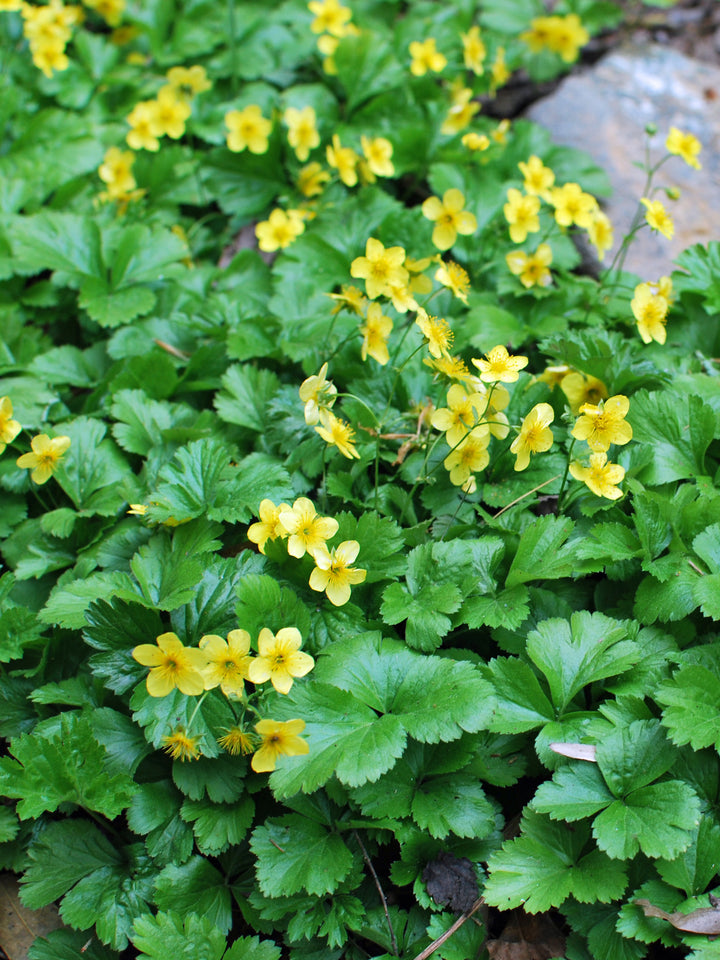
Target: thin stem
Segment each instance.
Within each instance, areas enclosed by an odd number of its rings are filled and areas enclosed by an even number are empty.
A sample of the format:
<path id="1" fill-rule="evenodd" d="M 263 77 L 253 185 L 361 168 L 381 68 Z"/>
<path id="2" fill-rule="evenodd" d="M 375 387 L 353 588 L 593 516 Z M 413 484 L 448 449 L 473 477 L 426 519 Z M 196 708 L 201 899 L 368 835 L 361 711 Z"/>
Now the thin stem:
<path id="1" fill-rule="evenodd" d="M 484 903 L 484 898 L 478 898 L 469 910 L 460 915 L 445 932 L 420 953 L 415 956 L 414 960 L 426 960 L 462 926 Z"/>
<path id="2" fill-rule="evenodd" d="M 228 44 L 230 53 L 231 73 L 231 90 L 234 97 L 237 93 L 238 82 L 237 69 L 237 42 L 235 12 L 235 7 L 234 0 L 228 0 Z"/>
<path id="3" fill-rule="evenodd" d="M 573 448 L 576 442 L 574 437 L 568 450 L 567 461 L 564 472 L 558 497 L 557 510 L 559 516 L 563 502 L 563 497 L 567 481 Z"/>
<path id="4" fill-rule="evenodd" d="M 200 707 L 207 696 L 210 690 L 206 690 L 199 698 L 188 721 L 187 727 L 188 731 L 191 729 L 194 719 L 197 714 Z"/>
<path id="5" fill-rule="evenodd" d="M 358 834 L 357 830 L 353 830 L 353 834 L 360 848 L 364 860 L 370 872 L 378 891 L 388 927 L 393 955 L 398 957 L 398 946 L 389 912 L 386 898 L 375 870 L 367 852 Z"/>
<path id="6" fill-rule="evenodd" d="M 533 488 L 520 496 L 499 510 L 492 518 L 496 519 L 505 512 L 526 498 L 558 479 L 562 475 L 558 474 Z"/>

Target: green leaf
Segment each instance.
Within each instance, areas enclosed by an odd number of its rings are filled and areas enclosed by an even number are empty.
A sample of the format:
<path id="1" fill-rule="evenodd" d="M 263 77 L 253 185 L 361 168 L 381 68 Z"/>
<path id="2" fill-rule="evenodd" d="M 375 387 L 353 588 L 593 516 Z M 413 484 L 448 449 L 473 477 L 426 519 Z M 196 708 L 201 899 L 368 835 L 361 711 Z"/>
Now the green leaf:
<path id="1" fill-rule="evenodd" d="M 67 629 L 83 629 L 87 622 L 87 611 L 92 602 L 104 599 L 110 600 L 121 591 L 126 596 L 131 596 L 134 592 L 132 579 L 126 574 L 118 571 L 92 573 L 81 579 L 58 583 L 52 590 L 44 607 L 37 615 L 39 620 L 46 624 L 59 625 Z"/>
<path id="2" fill-rule="evenodd" d="M 4 795 L 19 799 L 17 810 L 20 819 L 36 818 L 44 811 L 55 811 L 61 803 L 70 802 L 100 813 L 112 820 L 126 808 L 136 788 L 132 780 L 126 773 L 109 775 L 105 761 L 105 750 L 94 737 L 90 718 L 78 712 L 62 713 L 51 731 L 44 736 L 38 731 L 22 735 L 11 742 L 10 749 L 16 760 L 8 757 L 0 759 L 0 790 Z"/>
<path id="3" fill-rule="evenodd" d="M 134 832 L 145 837 L 147 851 L 161 866 L 172 862 L 180 864 L 186 862 L 193 850 L 193 831 L 181 818 L 180 813 L 183 796 L 168 779 L 156 782 L 140 784 L 138 790 L 132 799 L 126 814 L 129 828 Z"/>
<path id="4" fill-rule="evenodd" d="M 703 615 L 717 621 L 720 620 L 720 573 L 709 574 L 695 581 L 693 588 L 693 597 L 696 604 L 700 606 Z"/>
<path id="5" fill-rule="evenodd" d="M 494 596 L 477 596 L 471 597 L 463 603 L 461 614 L 462 618 L 460 622 L 465 623 L 472 629 L 476 629 L 486 625 L 491 628 L 503 627 L 509 630 L 515 630 L 529 617 L 529 594 L 527 589 L 522 583 L 514 587 L 500 591 Z"/>
<path id="6" fill-rule="evenodd" d="M 634 530 L 624 524 L 617 522 L 604 522 L 593 526 L 580 544 L 576 547 L 577 555 L 580 559 L 602 560 L 607 563 L 631 559 L 641 555 L 642 551 L 638 539 Z"/>
<path id="7" fill-rule="evenodd" d="M 496 701 L 489 729 L 501 733 L 518 733 L 534 729 L 556 719 L 555 710 L 542 689 L 536 675 L 528 664 L 516 658 L 495 658 L 487 665 L 487 675 L 493 685 Z"/>
<path id="8" fill-rule="evenodd" d="M 332 832 L 322 824 L 296 814 L 290 814 L 276 819 L 270 819 L 254 830 L 250 842 L 251 849 L 257 858 L 256 871 L 258 882 L 263 893 L 270 897 L 291 895 L 304 890 L 317 896 L 332 894 L 353 868 L 354 857 L 339 834 Z"/>
<path id="9" fill-rule="evenodd" d="M 404 545 L 404 534 L 400 527 L 393 520 L 370 511 L 366 511 L 357 519 L 347 512 L 334 515 L 339 525 L 335 539 L 339 542 L 347 540 L 356 540 L 360 545 L 357 563 L 367 570 L 366 583 L 372 583 L 385 579 L 392 579 L 405 572 L 407 561 L 401 550 Z"/>
<path id="10" fill-rule="evenodd" d="M 628 639 L 626 626 L 602 614 L 579 611 L 572 615 L 570 621 L 553 619 L 543 621 L 527 637 L 527 654 L 547 678 L 553 703 L 559 713 L 563 713 L 571 701 L 581 689 L 593 682 L 623 673 L 638 660 L 637 646 Z"/>
<path id="11" fill-rule="evenodd" d="M 222 959 L 225 960 L 280 960 L 281 950 L 275 943 L 269 940 L 260 940 L 258 936 L 252 937 L 241 937 L 237 938 Z M 326 929 L 318 932 L 327 933 Z M 294 937 L 291 939 L 300 939 Z"/>
<path id="12" fill-rule="evenodd" d="M 385 92 L 406 82 L 406 74 L 389 44 L 376 33 L 365 32 L 357 36 L 350 36 L 342 40 L 336 54 L 338 78 L 344 89 L 347 99 L 347 106 L 350 113 L 365 101 L 377 93 Z"/>
<path id="13" fill-rule="evenodd" d="M 700 665 L 688 664 L 676 671 L 672 678 L 659 686 L 654 696 L 663 707 L 662 724 L 666 727 L 673 742 L 679 745 L 689 743 L 695 751 L 713 745 L 720 752 L 720 671 Z"/>
<path id="14" fill-rule="evenodd" d="M 412 817 L 419 827 L 427 830 L 433 837 L 442 838 L 451 833 L 457 836 L 481 838 L 490 835 L 495 827 L 495 810 L 480 784 L 473 777 L 464 777 L 456 772 L 444 776 L 429 778 L 418 784 L 411 806 Z"/>
<path id="15" fill-rule="evenodd" d="M 663 583 L 652 576 L 644 577 L 637 590 L 633 610 L 634 616 L 645 624 L 682 620 L 697 607 L 699 601 L 695 597 L 695 592 L 699 579 L 698 575 L 678 557 L 674 562 L 676 573 Z"/>
<path id="16" fill-rule="evenodd" d="M 452 621 L 448 615 L 457 611 L 461 604 L 461 595 L 459 590 L 454 584 L 424 585 L 417 596 L 413 596 L 408 588 L 404 584 L 394 583 L 388 586 L 383 593 L 383 599 L 381 611 L 385 623 L 394 624 L 406 621 L 405 638 L 410 647 L 427 652 L 433 651 L 442 644 L 442 640 L 452 628 Z"/>
<path id="17" fill-rule="evenodd" d="M 505 582 L 507 588 L 533 580 L 555 579 L 572 575 L 574 562 L 574 551 L 567 547 L 563 547 L 573 529 L 573 521 L 564 518 L 547 515 L 539 518 L 525 530 L 522 535 Z"/>
<path id="18" fill-rule="evenodd" d="M 705 309 L 710 313 L 717 313 L 720 309 L 720 281 L 718 281 L 720 264 L 720 243 L 711 240 L 706 247 L 699 243 L 694 244 L 677 257 L 676 262 L 682 269 L 687 270 L 688 274 L 678 274 L 674 282 L 677 290 L 681 292 L 690 292 L 698 294 L 702 297 Z"/>
<path id="19" fill-rule="evenodd" d="M 665 781 L 635 790 L 622 800 L 616 800 L 593 821 L 593 832 L 599 847 L 614 859 L 630 859 L 640 850 L 650 858 L 674 858 L 692 843 L 692 832 L 699 822 L 700 806 L 697 796 L 688 785 L 679 781 Z"/>
<path id="20" fill-rule="evenodd" d="M 182 865 L 168 864 L 155 880 L 156 902 L 160 910 L 176 909 L 183 915 L 195 913 L 200 914 L 223 933 L 227 933 L 231 926 L 231 911 L 232 907 L 230 890 L 222 874 L 206 859 L 200 856 L 194 856 Z"/>
<path id="21" fill-rule="evenodd" d="M 653 719 L 636 721 L 616 728 L 597 745 L 596 754 L 598 766 L 609 788 L 615 797 L 620 798 L 633 790 L 647 785 L 668 771 L 676 759 L 676 752 L 669 743 L 658 721 Z"/>
<path id="22" fill-rule="evenodd" d="M 60 898 L 79 880 L 102 868 L 116 866 L 122 863 L 122 854 L 93 823 L 86 820 L 66 819 L 49 823 L 28 848 L 29 865 L 22 879 L 21 898 L 24 905 L 30 909 L 38 909 Z M 62 856 L 57 855 L 62 850 Z"/>
<path id="23" fill-rule="evenodd" d="M 151 289 L 138 285 L 124 287 L 118 290 L 112 288 L 106 279 L 92 277 L 84 280 L 79 291 L 79 306 L 87 312 L 91 319 L 104 328 L 113 328 L 129 323 L 137 317 L 147 315 L 156 304 L 156 296 Z"/>
<path id="24" fill-rule="evenodd" d="M 531 804 L 538 813 L 546 814 L 553 820 L 566 820 L 570 822 L 581 820 L 597 813 L 613 802 L 614 796 L 608 789 L 598 768 L 594 763 L 584 762 L 573 762 L 560 767 L 554 772 L 552 780 L 540 785 Z"/>
<path id="25" fill-rule="evenodd" d="M 187 914 L 173 910 L 160 911 L 154 916 L 147 915 L 137 918 L 131 939 L 135 947 L 141 952 L 137 956 L 149 960 L 166 960 L 169 956 L 191 960 L 222 960 L 225 953 L 226 942 L 224 934 L 219 930 L 210 919 L 195 912 Z"/>
<path id="26" fill-rule="evenodd" d="M 89 663 L 94 675 L 100 678 L 108 688 L 117 693 L 124 693 L 136 685 L 141 678 L 146 676 L 144 668 L 135 664 L 130 655 L 132 648 L 143 643 L 151 642 L 166 630 L 158 612 L 144 607 L 138 603 L 129 603 L 115 598 L 108 602 L 102 599 L 90 604 L 86 614 L 86 624 L 83 634 L 85 641 L 92 647 L 100 652 L 90 657 Z"/>
<path id="27" fill-rule="evenodd" d="M 260 433 L 266 428 L 269 405 L 279 386 L 279 380 L 275 374 L 268 370 L 244 364 L 235 364 L 229 368 L 222 378 L 223 390 L 216 395 L 214 403 L 219 416 L 226 422 L 242 426 Z"/>
<path id="28" fill-rule="evenodd" d="M 288 471 L 277 458 L 258 452 L 254 452 L 228 468 L 219 487 L 213 504 L 208 510 L 208 517 L 228 523 L 247 523 L 256 515 L 261 500 L 267 498 L 278 504 L 284 501 L 292 501 L 294 494 Z"/>
<path id="29" fill-rule="evenodd" d="M 151 399 L 141 390 L 123 389 L 115 393 L 111 410 L 112 417 L 118 421 L 112 428 L 113 435 L 121 447 L 128 452 L 143 456 L 147 456 L 153 448 L 161 442 L 163 431 L 170 429 L 174 422 L 174 412 L 172 404 Z"/>
<path id="30" fill-rule="evenodd" d="M 653 460 L 639 472 L 639 479 L 646 484 L 656 484 L 705 475 L 705 453 L 716 432 L 717 418 L 713 408 L 697 397 L 674 394 L 668 391 L 649 392 L 642 390 L 634 393 L 628 420 L 633 428 L 633 442 L 652 444 Z"/>
<path id="31" fill-rule="evenodd" d="M 224 442 L 215 437 L 191 442 L 178 450 L 172 462 L 159 471 L 159 483 L 150 497 L 152 504 L 148 515 L 154 519 L 162 522 L 171 519 L 180 522 L 207 514 L 215 502 L 221 482 L 226 473 L 232 455 L 231 450 Z"/>
<path id="32" fill-rule="evenodd" d="M 243 796 L 240 801 L 230 804 L 221 804 L 206 799 L 197 801 L 186 799 L 182 805 L 181 818 L 192 825 L 198 848 L 205 855 L 214 856 L 226 850 L 229 846 L 239 844 L 243 839 L 253 820 L 255 805 L 251 797 Z"/>
<path id="33" fill-rule="evenodd" d="M 39 273 L 45 270 L 60 270 L 76 280 L 83 276 L 102 278 L 104 269 L 102 258 L 100 232 L 96 221 L 92 218 L 64 212 L 47 210 L 30 217 L 18 217 L 12 222 L 11 241 L 14 253 L 20 258 L 20 266 L 23 271 Z"/>
<path id="34" fill-rule="evenodd" d="M 257 636 L 264 626 L 275 632 L 285 626 L 294 626 L 299 630 L 303 638 L 307 638 L 312 626 L 309 610 L 292 589 L 280 585 L 275 578 L 267 574 L 248 573 L 239 583 L 237 589 L 238 602 L 236 608 L 236 616 L 252 636 Z"/>
<path id="35" fill-rule="evenodd" d="M 201 757 L 191 764 L 181 762 L 173 764 L 173 779 L 177 787 L 188 797 L 195 802 L 206 797 L 214 803 L 232 803 L 238 800 L 245 791 L 244 779 L 246 772 L 246 765 L 237 758 L 226 754 L 221 754 L 214 758 Z"/>
<path id="36" fill-rule="evenodd" d="M 672 859 L 662 858 L 656 861 L 655 866 L 662 879 L 667 883 L 684 891 L 687 897 L 697 896 L 705 891 L 717 872 L 717 866 L 720 861 L 720 825 L 713 816 L 705 814 L 692 832 L 692 841 L 686 849 Z"/>
<path id="37" fill-rule="evenodd" d="M 117 952 L 110 949 L 95 941 L 87 944 L 88 937 L 86 931 L 73 931 L 66 927 L 49 932 L 45 937 L 37 937 L 29 949 L 27 954 L 28 960 L 77 960 L 81 950 L 86 949 L 82 956 L 84 960 L 117 960 Z"/>
<path id="38" fill-rule="evenodd" d="M 527 913 L 541 912 L 560 905 L 571 895 L 581 903 L 608 902 L 621 896 L 628 882 L 624 865 L 611 860 L 589 842 L 589 828 L 583 824 L 569 826 L 563 822 L 555 823 L 529 810 L 523 818 L 521 836 L 505 844 L 501 850 L 491 856 L 488 861 L 489 877 L 483 894 L 489 904 L 506 910 L 522 906 Z"/>
<path id="39" fill-rule="evenodd" d="M 78 509 L 88 514 L 98 514 L 102 516 L 113 516 L 126 499 L 121 485 L 129 474 L 129 465 L 113 441 L 105 436 L 107 427 L 101 420 L 85 417 L 79 417 L 58 427 L 58 431 L 71 438 L 71 444 L 64 456 L 55 475 L 59 484 Z"/>
<path id="40" fill-rule="evenodd" d="M 144 602 L 150 607 L 160 610 L 173 610 L 191 601 L 195 594 L 197 586 L 203 575 L 203 561 L 201 557 L 189 557 L 185 551 L 174 549 L 174 542 L 167 534 L 158 533 L 136 553 L 130 564 L 131 570 L 139 585 Z M 125 594 L 124 598 L 129 599 L 135 591 L 131 591 L 129 595 Z"/>

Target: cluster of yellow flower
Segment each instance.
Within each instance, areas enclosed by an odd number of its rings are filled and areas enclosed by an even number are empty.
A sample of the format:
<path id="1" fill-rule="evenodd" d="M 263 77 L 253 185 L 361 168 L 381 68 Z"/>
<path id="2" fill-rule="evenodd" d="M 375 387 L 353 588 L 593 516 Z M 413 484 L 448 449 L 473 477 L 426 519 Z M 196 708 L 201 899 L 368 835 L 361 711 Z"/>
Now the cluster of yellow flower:
<path id="1" fill-rule="evenodd" d="M 612 444 L 623 445 L 629 442 L 633 435 L 632 428 L 625 419 L 629 409 L 629 399 L 622 395 L 617 395 L 596 404 L 585 403 L 580 408 L 580 415 L 570 434 L 576 439 L 587 442 L 590 452 L 588 466 L 575 460 L 569 464 L 569 471 L 574 478 L 585 483 L 592 492 L 598 496 L 614 500 L 622 497 L 622 492 L 617 485 L 624 479 L 625 471 L 622 466 L 607 461 L 607 452 Z"/>
<path id="2" fill-rule="evenodd" d="M 309 0 L 308 9 L 315 15 L 309 27 L 313 33 L 318 35 L 317 46 L 319 51 L 323 57 L 323 69 L 329 75 L 333 76 L 337 74 L 337 69 L 334 57 L 339 42 L 343 37 L 359 35 L 360 31 L 351 21 L 351 10 L 336 0 Z"/>
<path id="3" fill-rule="evenodd" d="M 117 147 L 111 147 L 106 151 L 102 163 L 98 169 L 99 178 L 107 185 L 107 190 L 99 194 L 98 199 L 102 202 L 117 202 L 122 212 L 128 203 L 141 198 L 145 193 L 145 189 L 138 189 L 136 181 L 132 173 L 132 169 L 135 159 L 135 154 L 131 151 L 124 151 Z"/>
<path id="4" fill-rule="evenodd" d="M 183 67 L 172 67 L 166 75 L 167 82 L 158 92 L 156 99 L 138 102 L 126 119 L 131 128 L 126 137 L 127 144 L 134 150 L 144 149 L 154 152 L 160 148 L 159 137 L 168 136 L 172 139 L 179 139 L 185 132 L 185 124 L 191 113 L 191 103 L 194 96 L 209 89 L 211 84 L 202 66 L 196 65 L 189 68 Z"/>
<path id="5" fill-rule="evenodd" d="M 309 376 L 300 386 L 299 395 L 304 404 L 305 423 L 313 426 L 318 434 L 331 446 L 335 446 L 343 456 L 349 459 L 356 459 L 360 457 L 354 444 L 354 431 L 348 422 L 336 416 L 332 411 L 337 395 L 336 386 L 326 379 L 328 364 L 325 362 L 317 375 Z"/>
<path id="6" fill-rule="evenodd" d="M 428 72 L 441 74 L 448 64 L 448 58 L 441 52 L 437 50 L 437 43 L 434 37 L 429 37 L 421 41 L 416 40 L 409 43 L 409 52 L 411 57 L 410 72 L 417 77 L 425 76 Z M 484 62 L 487 56 L 487 49 L 481 37 L 479 27 L 474 24 L 467 33 L 460 33 L 464 67 L 480 77 L 484 72 Z M 507 82 L 511 74 L 506 65 L 504 47 L 498 47 L 493 61 L 490 67 L 491 92 L 495 91 Z M 464 127 L 466 123 L 454 126 L 450 119 L 453 107 L 447 121 L 450 125 L 443 132 L 456 132 Z M 468 123 L 479 107 L 479 105 L 466 114 Z M 462 102 L 455 102 L 453 106 L 462 108 Z M 461 83 L 457 89 L 462 89 Z"/>
<path id="7" fill-rule="evenodd" d="M 32 470 L 31 479 L 38 485 L 44 484 L 54 473 L 63 455 L 71 444 L 70 438 L 66 436 L 51 438 L 46 434 L 39 434 L 31 439 L 31 451 L 20 456 L 16 462 L 20 468 Z M 0 400 L 0 454 L 18 435 L 22 428 L 21 424 L 13 418 L 13 407 L 11 399 L 4 395 Z"/>
<path id="8" fill-rule="evenodd" d="M 147 692 L 154 697 L 165 697 L 175 689 L 188 696 L 196 696 L 218 687 L 232 703 L 248 707 L 245 680 L 257 685 L 269 680 L 277 693 L 288 694 L 296 677 L 306 676 L 314 666 L 313 658 L 301 650 L 302 636 L 296 627 L 284 627 L 274 634 L 267 628 L 261 629 L 258 639 L 258 656 L 251 656 L 251 637 L 247 631 L 240 629 L 230 631 L 226 640 L 215 634 L 202 636 L 197 648 L 186 647 L 174 632 L 168 632 L 156 637 L 156 644 L 142 644 L 132 649 L 132 656 L 139 663 L 151 669 L 146 680 Z M 274 770 L 278 756 L 307 754 L 309 747 L 298 735 L 306 725 L 300 718 L 285 722 L 263 719 L 254 725 L 255 734 L 251 733 L 240 723 L 229 728 L 217 742 L 232 755 L 253 753 L 251 765 L 256 772 L 268 772 Z M 174 759 L 190 760 L 199 758 L 201 736 L 190 736 L 185 727 L 179 727 L 163 739 L 164 747 Z"/>
<path id="9" fill-rule="evenodd" d="M 529 30 L 520 34 L 520 39 L 527 44 L 532 53 L 546 49 L 558 54 L 565 63 L 573 63 L 578 57 L 579 51 L 589 40 L 589 35 L 576 13 L 566 15 L 543 16 L 532 19 Z"/>
<path id="10" fill-rule="evenodd" d="M 636 286 L 631 304 L 631 310 L 636 320 L 639 333 L 644 343 L 649 343 L 654 340 L 662 345 L 666 342 L 666 330 L 667 312 L 673 300 L 672 279 L 668 276 L 663 276 L 655 283 L 644 282 Z"/>
<path id="11" fill-rule="evenodd" d="M 301 497 L 296 499 L 292 507 L 283 503 L 276 506 L 269 498 L 261 501 L 259 509 L 260 520 L 249 527 L 247 534 L 249 540 L 257 544 L 260 551 L 264 553 L 267 540 L 286 539 L 288 554 L 299 559 L 308 554 L 316 564 L 310 576 L 309 585 L 316 592 L 325 592 L 332 605 L 341 606 L 349 601 L 351 593 L 351 585 L 362 583 L 366 579 L 367 570 L 351 566 L 356 559 L 361 545 L 355 540 L 344 541 L 328 551 L 327 541 L 335 535 L 339 526 L 335 518 L 319 516 L 309 498 Z"/>
<path id="12" fill-rule="evenodd" d="M 601 261 L 613 242 L 613 229 L 608 217 L 601 211 L 595 198 L 582 190 L 577 183 L 569 182 L 559 187 L 555 185 L 555 174 L 537 155 L 531 155 L 526 162 L 520 162 L 518 166 L 523 176 L 524 193 L 516 188 L 510 188 L 507 193 L 507 202 L 503 209 L 511 240 L 518 244 L 525 242 L 529 234 L 536 233 L 541 230 L 539 215 L 542 200 L 551 206 L 556 223 L 564 229 L 575 226 L 585 229 Z M 528 288 L 537 285 L 546 286 L 552 281 L 549 269 L 552 259 L 552 251 L 548 244 L 542 243 L 530 256 L 519 250 L 507 254 L 506 261 L 511 272 L 519 277 L 522 284 Z"/>

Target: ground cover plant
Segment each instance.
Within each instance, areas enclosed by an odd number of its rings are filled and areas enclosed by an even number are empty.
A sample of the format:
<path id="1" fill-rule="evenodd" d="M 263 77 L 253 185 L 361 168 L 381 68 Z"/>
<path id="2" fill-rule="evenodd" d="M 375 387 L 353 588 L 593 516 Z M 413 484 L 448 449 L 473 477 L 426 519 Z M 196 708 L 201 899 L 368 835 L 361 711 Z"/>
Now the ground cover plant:
<path id="1" fill-rule="evenodd" d="M 520 935 L 543 956 L 601 960 L 720 956 L 717 919 L 720 768 L 720 442 L 720 245 L 687 249 L 671 276 L 638 277 L 624 271 L 625 253 L 640 229 L 672 236 L 673 169 L 702 163 L 702 143 L 687 129 L 639 129 L 633 149 L 648 178 L 630 233 L 612 259 L 613 228 L 601 207 L 608 180 L 584 153 L 559 147 L 535 124 L 493 119 L 487 106 L 516 70 L 542 81 L 567 71 L 591 36 L 620 22 L 621 10 L 606 0 L 568 0 L 548 10 L 537 0 L 203 2 L 93 0 L 80 6 L 0 0 L 2 149 L 0 153 L 0 524 L 4 570 L 0 579 L 0 731 L 9 744 L 0 764 L 2 866 L 21 875 L 23 902 L 33 909 L 57 901 L 65 926 L 32 946 L 34 960 L 188 957 L 218 960 L 504 957 Z M 600 262 L 588 271 L 582 245 Z"/>

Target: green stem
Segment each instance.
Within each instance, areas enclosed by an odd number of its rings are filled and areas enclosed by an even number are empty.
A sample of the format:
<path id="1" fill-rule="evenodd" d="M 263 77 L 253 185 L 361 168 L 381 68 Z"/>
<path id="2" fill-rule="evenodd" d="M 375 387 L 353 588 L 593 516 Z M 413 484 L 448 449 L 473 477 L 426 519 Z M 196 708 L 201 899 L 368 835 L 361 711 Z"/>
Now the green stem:
<path id="1" fill-rule="evenodd" d="M 200 707 L 210 691 L 206 690 L 199 698 L 188 721 L 187 726 L 187 731 L 189 732 Z"/>
<path id="2" fill-rule="evenodd" d="M 230 53 L 231 73 L 231 90 L 234 97 L 237 93 L 238 84 L 237 67 L 237 36 L 236 31 L 235 8 L 234 0 L 228 0 L 228 4 L 227 8 L 228 14 L 228 44 Z"/>
<path id="3" fill-rule="evenodd" d="M 557 514 L 560 515 L 563 502 L 563 498 L 566 486 L 568 476 L 572 453 L 576 440 L 574 437 L 568 449 L 567 461 L 564 472 L 558 497 L 557 506 Z"/>

